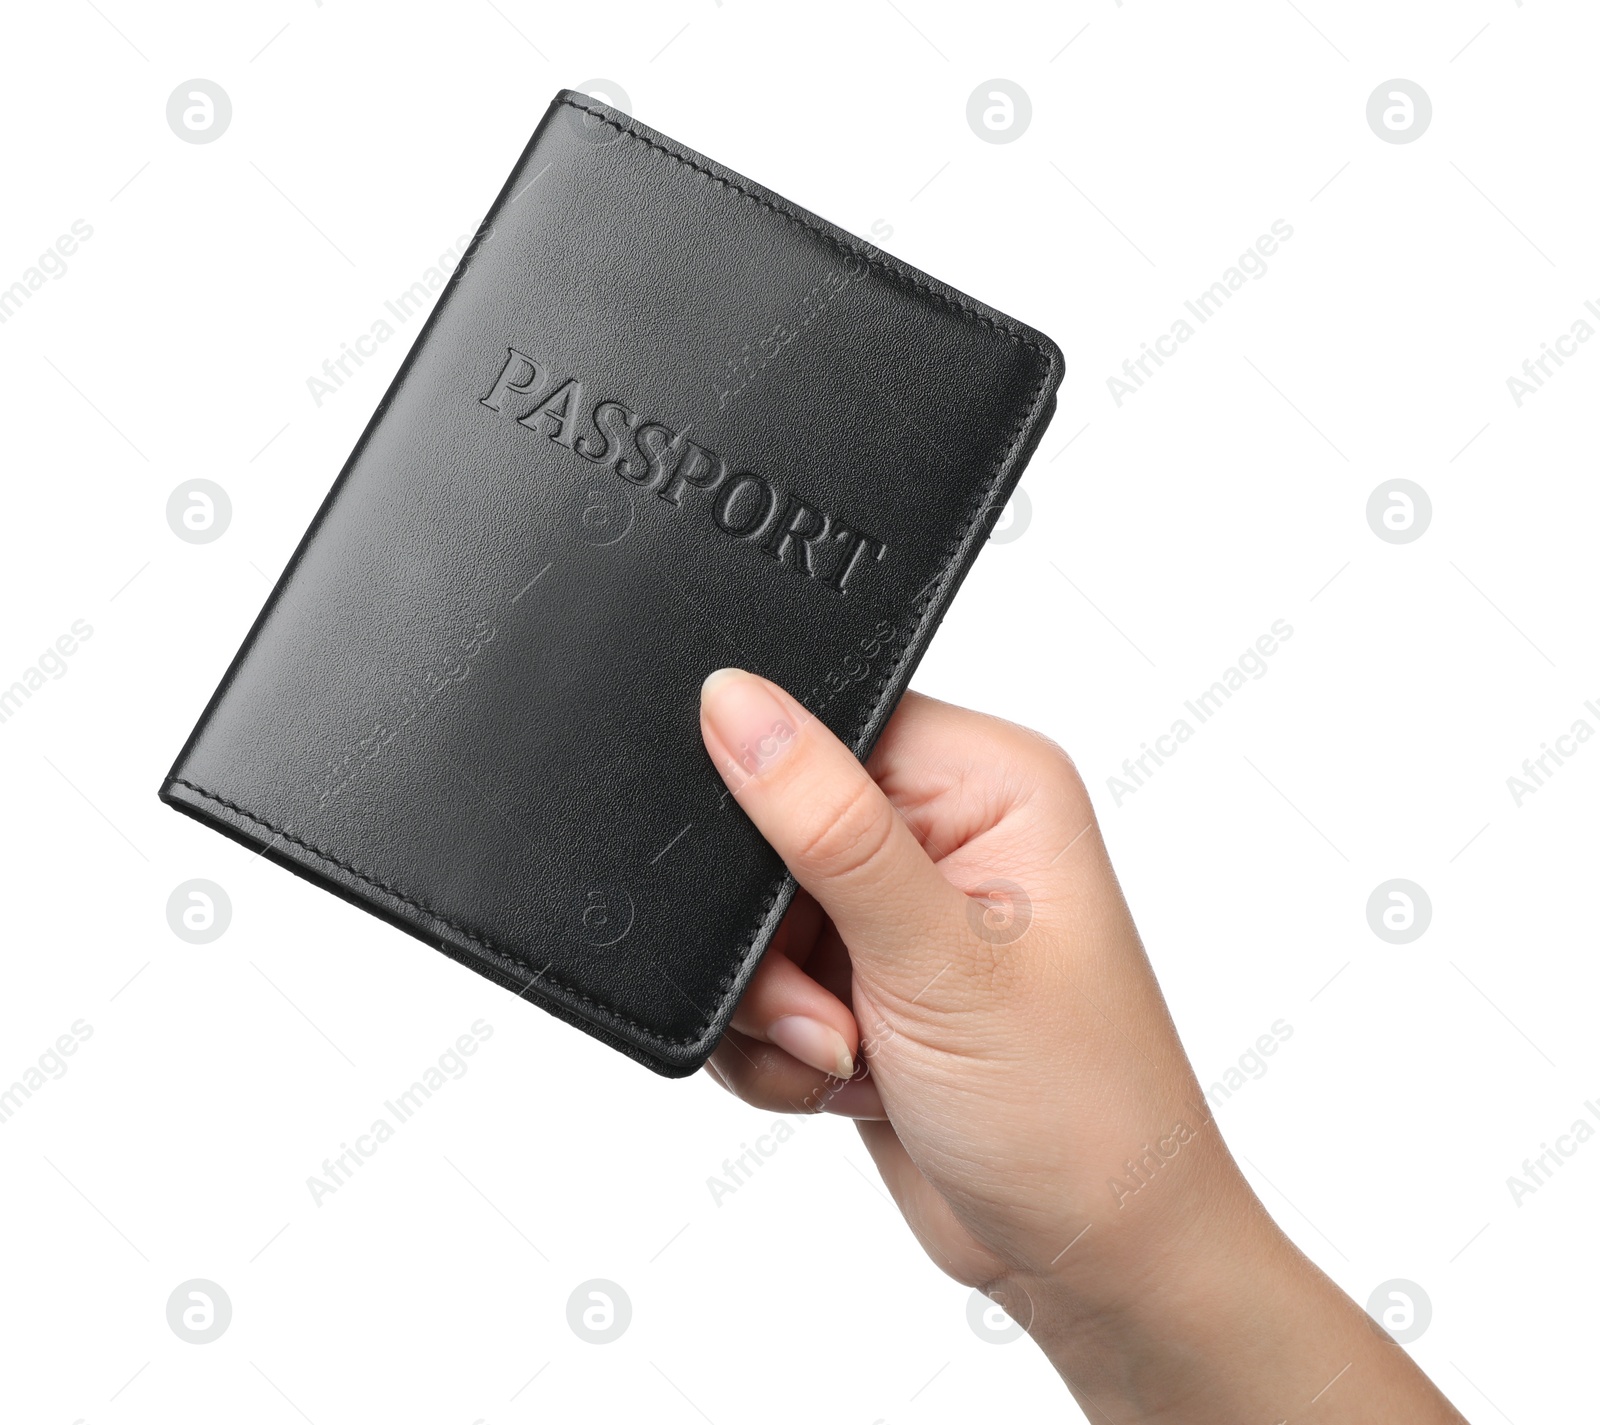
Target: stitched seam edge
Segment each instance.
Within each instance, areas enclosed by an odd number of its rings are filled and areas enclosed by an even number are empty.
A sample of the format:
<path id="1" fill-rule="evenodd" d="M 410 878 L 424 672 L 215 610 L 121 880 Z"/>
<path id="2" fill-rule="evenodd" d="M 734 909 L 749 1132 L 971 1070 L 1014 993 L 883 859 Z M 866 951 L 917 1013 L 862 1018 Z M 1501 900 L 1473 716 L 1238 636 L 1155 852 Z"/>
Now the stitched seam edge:
<path id="1" fill-rule="evenodd" d="M 970 499 L 966 525 L 946 543 L 941 573 L 927 588 L 911 612 L 912 631 L 902 644 L 899 656 L 877 681 L 877 698 L 857 722 L 851 736 L 851 749 L 859 755 L 866 729 L 880 716 L 888 700 L 890 688 L 897 681 L 912 650 L 921 638 L 934 608 L 951 582 L 961 548 L 969 540 L 987 505 L 991 494 L 1020 448 L 1028 430 L 1035 420 L 1042 405 L 1051 369 L 1048 359 L 1035 386 L 1033 396 L 1004 453 L 987 482 Z"/>
<path id="2" fill-rule="evenodd" d="M 292 843 L 324 862 L 345 872 L 363 883 L 425 914 L 456 933 L 468 942 L 505 960 L 586 1005 L 604 1011 L 615 1023 L 626 1026 L 659 1043 L 688 1046 L 695 1045 L 704 1035 L 705 1025 L 694 1035 L 678 1038 L 669 1037 L 620 1012 L 616 1007 L 578 990 L 556 977 L 531 965 L 445 916 L 426 903 L 397 887 L 381 881 L 334 855 L 256 815 L 240 805 L 185 778 L 175 777 L 169 779 L 173 785 L 181 786 L 273 833 L 276 839 Z M 764 918 L 776 894 L 775 890 L 761 910 Z"/>
<path id="3" fill-rule="evenodd" d="M 568 99 L 561 104 L 590 115 L 613 129 L 827 241 L 831 246 L 880 270 L 891 283 L 914 291 L 985 326 L 1043 357 L 1043 366 L 1032 396 L 991 476 L 971 497 L 965 525 L 945 546 L 942 570 L 912 610 L 913 628 L 893 665 L 877 681 L 877 696 L 851 733 L 851 750 L 858 755 L 866 728 L 881 715 L 889 695 L 938 600 L 951 581 L 959 551 L 969 538 L 987 499 L 1021 446 L 1024 436 L 1039 414 L 1053 362 L 1046 348 L 967 303 L 942 293 L 891 263 L 843 239 L 796 212 L 754 192 L 589 107 Z M 718 984 L 716 1006 L 693 1035 L 674 1039 L 622 1013 L 614 1006 L 578 990 L 459 925 L 416 898 L 369 875 L 223 797 L 185 779 L 174 777 L 171 781 L 226 808 L 448 927 L 468 942 L 544 980 L 567 996 L 655 1043 L 698 1048 L 711 1025 L 724 1014 L 733 987 L 753 952 L 755 940 L 779 895 L 788 873 L 778 876 L 762 903 L 753 925 Z"/>
<path id="4" fill-rule="evenodd" d="M 589 115 L 615 131 L 665 155 L 672 160 L 698 173 L 822 238 L 840 251 L 863 260 L 868 266 L 879 268 L 896 285 L 912 288 L 935 301 L 993 329 L 1010 340 L 1048 358 L 1048 354 L 1042 346 L 988 313 L 922 282 L 895 263 L 874 255 L 877 251 L 845 240 L 788 206 L 750 190 L 629 127 L 617 123 L 599 110 L 567 98 L 561 104 Z"/>

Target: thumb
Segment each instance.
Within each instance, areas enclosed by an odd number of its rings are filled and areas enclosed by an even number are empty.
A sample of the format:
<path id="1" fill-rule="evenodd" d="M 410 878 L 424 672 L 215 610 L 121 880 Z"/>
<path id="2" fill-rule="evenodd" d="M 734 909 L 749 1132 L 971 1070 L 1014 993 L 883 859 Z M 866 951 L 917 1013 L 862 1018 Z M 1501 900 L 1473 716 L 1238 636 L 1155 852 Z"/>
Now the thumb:
<path id="1" fill-rule="evenodd" d="M 913 999 L 948 958 L 942 951 L 963 921 L 965 897 L 938 871 L 902 817 L 849 749 L 793 698 L 769 681 L 736 668 L 711 673 L 701 689 L 701 731 L 709 754 L 737 801 L 798 880 L 831 918 L 858 968 L 892 991 Z"/>

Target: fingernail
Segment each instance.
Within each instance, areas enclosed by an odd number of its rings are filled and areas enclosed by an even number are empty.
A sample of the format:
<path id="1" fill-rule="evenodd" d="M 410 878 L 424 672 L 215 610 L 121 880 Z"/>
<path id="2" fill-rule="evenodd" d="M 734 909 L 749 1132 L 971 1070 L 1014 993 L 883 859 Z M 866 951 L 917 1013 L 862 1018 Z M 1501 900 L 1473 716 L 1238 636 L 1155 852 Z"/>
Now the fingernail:
<path id="1" fill-rule="evenodd" d="M 802 1062 L 834 1077 L 848 1079 L 855 1073 L 853 1061 L 844 1037 L 831 1027 L 817 1020 L 797 1015 L 779 1018 L 768 1027 L 767 1036 L 772 1043 Z"/>
<path id="2" fill-rule="evenodd" d="M 710 674 L 701 687 L 701 713 L 726 750 L 726 764 L 721 770 L 729 780 L 736 783 L 771 766 L 794 741 L 795 731 L 786 709 L 775 698 L 763 680 L 742 670 L 725 667 Z"/>

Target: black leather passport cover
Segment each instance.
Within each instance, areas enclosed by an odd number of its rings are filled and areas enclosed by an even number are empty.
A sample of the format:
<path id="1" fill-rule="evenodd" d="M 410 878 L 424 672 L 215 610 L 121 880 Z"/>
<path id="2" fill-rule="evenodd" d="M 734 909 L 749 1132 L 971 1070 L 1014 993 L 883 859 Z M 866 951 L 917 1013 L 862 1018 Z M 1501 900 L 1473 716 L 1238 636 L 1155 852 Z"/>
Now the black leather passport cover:
<path id="1" fill-rule="evenodd" d="M 863 758 L 879 733 L 1049 420 L 1062 367 L 1053 342 L 586 95 L 562 91 L 552 103 L 161 788 L 162 800 L 411 933 L 667 1076 L 688 1074 L 706 1060 L 791 897 L 793 882 L 726 789 L 700 744 L 697 689 L 713 668 L 741 665 L 779 681 Z"/>

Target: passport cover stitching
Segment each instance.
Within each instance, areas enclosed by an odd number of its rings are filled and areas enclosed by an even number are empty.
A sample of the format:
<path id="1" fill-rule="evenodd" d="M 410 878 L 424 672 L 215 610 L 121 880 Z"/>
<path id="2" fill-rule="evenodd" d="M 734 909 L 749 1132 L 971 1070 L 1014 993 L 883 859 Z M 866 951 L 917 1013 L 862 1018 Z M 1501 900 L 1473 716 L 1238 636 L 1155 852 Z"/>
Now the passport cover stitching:
<path id="1" fill-rule="evenodd" d="M 1048 357 L 1043 347 L 985 312 L 940 292 L 852 243 L 847 242 L 788 206 L 753 192 L 628 127 L 618 124 L 601 111 L 569 99 L 562 101 L 563 106 L 588 114 L 619 133 L 662 153 L 674 161 L 694 171 L 822 237 L 841 251 L 859 257 L 869 265 L 881 268 L 896 284 L 909 287 L 986 325 L 993 327 L 1012 340 Z"/>
<path id="2" fill-rule="evenodd" d="M 424 902 L 399 889 L 366 874 L 350 863 L 332 855 L 288 831 L 255 815 L 236 803 L 183 778 L 171 778 L 171 784 L 183 787 L 231 811 L 274 834 L 275 838 L 293 843 L 328 864 L 343 870 L 365 884 L 423 912 L 475 944 L 550 982 L 580 1002 L 605 1011 L 614 1020 L 660 1042 L 688 1045 L 696 1043 L 701 1034 L 674 1039 L 661 1035 L 642 1023 L 620 1013 L 612 1006 L 564 984 L 554 976 L 536 970 L 529 964 L 439 913 Z M 767 912 L 765 905 L 757 925 Z"/>

